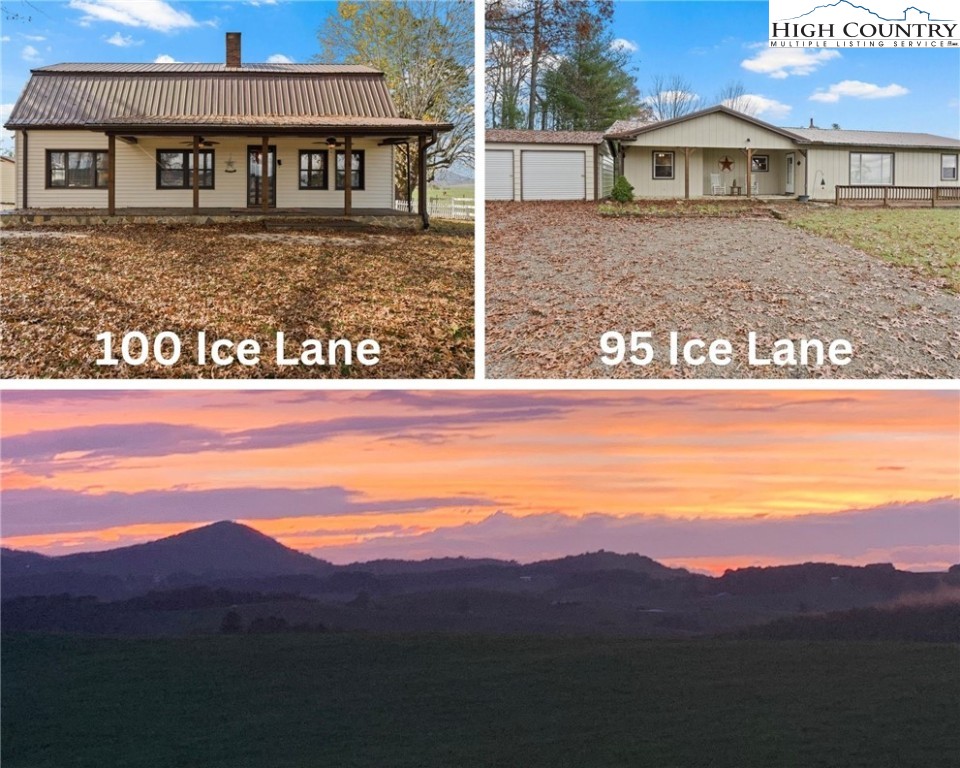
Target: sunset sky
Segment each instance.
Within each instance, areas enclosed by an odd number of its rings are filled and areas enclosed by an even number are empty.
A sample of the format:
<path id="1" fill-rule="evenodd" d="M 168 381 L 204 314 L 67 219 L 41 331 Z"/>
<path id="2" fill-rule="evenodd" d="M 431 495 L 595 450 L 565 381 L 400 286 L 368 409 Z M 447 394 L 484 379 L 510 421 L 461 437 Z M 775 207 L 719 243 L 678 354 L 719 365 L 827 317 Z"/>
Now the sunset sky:
<path id="1" fill-rule="evenodd" d="M 946 568 L 960 559 L 960 395 L 955 392 L 474 392 L 402 391 L 315 393 L 293 392 L 7 392 L 2 393 L 2 531 L 3 545 L 53 554 L 125 546 L 223 519 L 241 520 L 290 546 L 339 563 L 383 557 L 490 556 L 527 561 L 600 549 L 646 554 L 664 562 L 713 572 L 743 565 L 822 560 L 853 563 L 886 562 L 917 570 Z"/>

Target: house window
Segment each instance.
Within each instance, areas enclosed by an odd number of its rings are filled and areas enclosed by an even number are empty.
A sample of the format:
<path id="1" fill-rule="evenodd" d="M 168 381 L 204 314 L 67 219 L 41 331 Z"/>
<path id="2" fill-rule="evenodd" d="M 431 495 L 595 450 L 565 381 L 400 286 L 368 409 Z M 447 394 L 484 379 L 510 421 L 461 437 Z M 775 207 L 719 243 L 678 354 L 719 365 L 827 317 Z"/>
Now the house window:
<path id="1" fill-rule="evenodd" d="M 753 155 L 751 166 L 752 172 L 769 172 L 769 155 Z"/>
<path id="2" fill-rule="evenodd" d="M 653 154 L 653 179 L 674 179 L 674 152 L 655 152 Z"/>
<path id="3" fill-rule="evenodd" d="M 191 148 L 186 150 L 157 150 L 157 174 L 156 189 L 191 189 L 193 185 L 193 152 Z M 214 150 L 210 149 L 199 150 L 199 187 L 205 189 L 214 189 Z"/>
<path id="4" fill-rule="evenodd" d="M 327 151 L 300 150 L 299 177 L 299 188 L 303 190 L 312 189 L 328 189 L 327 159 L 328 155 Z"/>
<path id="5" fill-rule="evenodd" d="M 364 189 L 364 150 L 351 150 L 352 166 L 351 186 L 353 190 Z M 344 189 L 344 150 L 338 150 L 336 154 L 336 174 L 335 181 L 336 189 Z"/>
<path id="6" fill-rule="evenodd" d="M 109 160 L 107 151 L 88 151 L 84 150 L 70 151 L 48 150 L 47 155 L 47 165 L 46 184 L 48 188 L 106 188 L 108 184 L 108 172 Z"/>
<path id="7" fill-rule="evenodd" d="M 958 154 L 941 154 L 941 181 L 958 181 Z"/>
<path id="8" fill-rule="evenodd" d="M 850 153 L 850 185 L 892 185 L 894 177 L 893 173 L 894 159 L 893 153 Z"/>

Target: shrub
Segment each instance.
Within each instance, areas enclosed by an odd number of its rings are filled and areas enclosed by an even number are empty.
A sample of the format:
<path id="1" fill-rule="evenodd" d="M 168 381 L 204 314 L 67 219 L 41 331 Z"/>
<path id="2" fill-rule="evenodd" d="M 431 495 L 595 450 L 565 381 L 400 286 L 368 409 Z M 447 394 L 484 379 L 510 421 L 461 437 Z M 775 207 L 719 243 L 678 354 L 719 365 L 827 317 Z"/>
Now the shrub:
<path id="1" fill-rule="evenodd" d="M 628 182 L 624 176 L 618 176 L 616 179 L 612 189 L 611 196 L 615 201 L 622 203 L 631 202 L 633 199 L 633 186 Z"/>

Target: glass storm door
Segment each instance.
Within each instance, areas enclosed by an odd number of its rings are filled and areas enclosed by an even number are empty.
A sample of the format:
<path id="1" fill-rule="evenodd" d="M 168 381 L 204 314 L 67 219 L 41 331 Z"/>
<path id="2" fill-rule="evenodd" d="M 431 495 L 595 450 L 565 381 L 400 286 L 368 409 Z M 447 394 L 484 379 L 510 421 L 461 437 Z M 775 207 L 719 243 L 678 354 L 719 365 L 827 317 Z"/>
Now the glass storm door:
<path id="1" fill-rule="evenodd" d="M 260 207 L 262 203 L 262 165 L 261 160 L 262 146 L 249 146 L 248 151 L 247 207 Z M 270 146 L 268 157 L 268 177 L 270 190 L 269 207 L 276 207 L 276 175 L 275 171 L 276 163 L 276 146 Z"/>
<path id="2" fill-rule="evenodd" d="M 794 194 L 794 175 L 795 171 L 794 154 L 790 153 L 786 155 L 786 173 L 785 192 L 788 194 Z"/>

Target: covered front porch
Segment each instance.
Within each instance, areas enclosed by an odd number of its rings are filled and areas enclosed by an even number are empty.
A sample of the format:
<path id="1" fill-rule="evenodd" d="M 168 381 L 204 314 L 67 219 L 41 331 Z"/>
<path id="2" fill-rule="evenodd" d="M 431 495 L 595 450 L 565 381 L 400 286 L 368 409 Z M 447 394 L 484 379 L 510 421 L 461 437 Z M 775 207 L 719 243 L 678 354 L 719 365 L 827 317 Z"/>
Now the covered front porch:
<path id="1" fill-rule="evenodd" d="M 359 129 L 331 125 L 259 132 L 219 125 L 208 130 L 143 126 L 105 127 L 100 130 L 62 132 L 54 145 L 30 147 L 30 131 L 22 131 L 22 204 L 17 213 L 23 221 L 35 222 L 38 217 L 93 220 L 106 216 L 135 220 L 175 217 L 200 221 L 273 217 L 306 217 L 409 226 L 429 227 L 427 187 L 427 150 L 437 137 L 437 130 L 406 126 Z M 408 213 L 396 211 L 395 200 L 405 200 Z"/>

